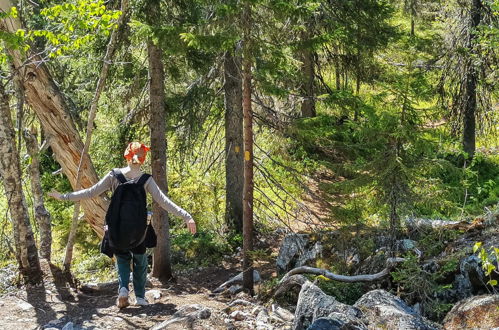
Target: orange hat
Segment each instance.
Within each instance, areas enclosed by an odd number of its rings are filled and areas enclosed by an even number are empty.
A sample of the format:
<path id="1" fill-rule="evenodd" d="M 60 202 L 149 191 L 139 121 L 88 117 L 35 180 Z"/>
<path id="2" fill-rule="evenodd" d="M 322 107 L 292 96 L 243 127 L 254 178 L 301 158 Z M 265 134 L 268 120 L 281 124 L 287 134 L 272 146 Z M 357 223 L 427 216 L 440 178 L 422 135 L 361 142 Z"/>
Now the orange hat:
<path id="1" fill-rule="evenodd" d="M 128 161 L 137 159 L 141 164 L 143 164 L 145 160 L 147 152 L 151 149 L 150 148 L 143 144 L 139 142 L 133 142 L 129 143 L 124 153 L 124 158 Z"/>

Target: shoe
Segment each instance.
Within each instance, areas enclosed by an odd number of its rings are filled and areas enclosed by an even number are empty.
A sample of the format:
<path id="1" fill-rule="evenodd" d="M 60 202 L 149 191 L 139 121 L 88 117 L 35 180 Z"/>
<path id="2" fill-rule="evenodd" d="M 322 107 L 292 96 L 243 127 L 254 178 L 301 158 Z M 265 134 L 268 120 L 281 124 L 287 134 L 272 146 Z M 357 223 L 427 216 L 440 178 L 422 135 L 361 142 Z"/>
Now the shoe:
<path id="1" fill-rule="evenodd" d="M 128 295 L 128 291 L 125 287 L 121 287 L 123 288 L 120 288 L 118 297 L 117 301 L 117 305 L 119 309 L 129 306 Z"/>
<path id="2" fill-rule="evenodd" d="M 148 301 L 144 298 L 138 297 L 137 296 L 135 305 L 141 306 L 145 306 L 149 305 Z"/>

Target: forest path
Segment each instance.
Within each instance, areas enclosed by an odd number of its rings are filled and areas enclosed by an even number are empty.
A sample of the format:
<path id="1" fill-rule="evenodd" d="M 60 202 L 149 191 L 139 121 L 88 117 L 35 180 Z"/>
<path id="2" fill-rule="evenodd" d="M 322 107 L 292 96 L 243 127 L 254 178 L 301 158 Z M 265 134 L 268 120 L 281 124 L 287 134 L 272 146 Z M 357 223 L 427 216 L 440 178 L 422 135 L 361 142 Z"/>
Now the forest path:
<path id="1" fill-rule="evenodd" d="M 211 291 L 230 278 L 238 273 L 238 269 L 227 263 L 219 266 L 213 266 L 196 270 L 189 275 L 177 277 L 176 282 L 164 285 L 153 278 L 148 282 L 146 296 L 151 304 L 147 306 L 133 306 L 134 296 L 132 289 L 130 301 L 132 305 L 121 310 L 116 307 L 117 291 L 117 284 L 104 285 L 98 290 L 85 290 L 83 286 L 75 290 L 71 279 L 67 278 L 56 266 L 49 266 L 46 262 L 42 264 L 45 276 L 43 285 L 14 290 L 0 298 L 0 329 L 62 329 L 65 325 L 70 329 L 150 329 L 157 326 L 163 322 L 174 318 L 173 314 L 189 305 L 198 304 L 211 310 L 210 318 L 204 319 L 197 319 L 192 322 L 176 322 L 163 329 L 227 329 L 228 325 L 224 321 L 228 317 L 226 310 L 230 301 L 234 299 L 229 296 L 220 295 L 214 296 Z M 73 327 L 67 326 L 69 322 L 73 322 Z"/>

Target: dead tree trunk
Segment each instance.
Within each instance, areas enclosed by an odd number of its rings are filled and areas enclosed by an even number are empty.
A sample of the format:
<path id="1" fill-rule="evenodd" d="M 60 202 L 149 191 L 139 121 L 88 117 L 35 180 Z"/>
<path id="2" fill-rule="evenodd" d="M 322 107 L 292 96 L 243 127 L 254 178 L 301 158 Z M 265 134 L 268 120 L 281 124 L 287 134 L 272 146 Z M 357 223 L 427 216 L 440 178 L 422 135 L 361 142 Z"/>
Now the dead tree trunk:
<path id="1" fill-rule="evenodd" d="M 40 241 L 39 248 L 41 257 L 49 261 L 51 260 L 51 247 L 52 243 L 51 220 L 51 216 L 44 204 L 43 192 L 40 180 L 39 146 L 37 141 L 36 132 L 30 132 L 27 128 L 24 132 L 24 137 L 26 148 L 31 160 L 29 167 L 32 193 L 34 202 L 35 218 L 40 229 Z"/>
<path id="2" fill-rule="evenodd" d="M 121 9 L 122 15 L 118 22 L 118 28 L 112 32 L 103 60 L 102 68 L 99 77 L 93 99 L 92 99 L 90 107 L 89 116 L 87 123 L 85 143 L 81 155 L 77 170 L 75 189 L 77 191 L 81 189 L 81 178 L 83 173 L 82 169 L 83 169 L 85 159 L 91 159 L 88 155 L 88 150 L 90 146 L 91 138 L 99 99 L 102 92 L 104 90 L 105 82 L 107 78 L 111 61 L 115 51 L 119 32 L 124 30 L 122 28 L 127 21 L 128 18 L 129 0 L 122 0 L 121 5 Z M 77 229 L 80 210 L 80 202 L 75 202 L 71 227 L 68 239 L 64 261 L 64 268 L 69 273 L 72 260 L 73 250 Z"/>
<path id="3" fill-rule="evenodd" d="M 16 249 L 16 255 L 21 273 L 28 282 L 33 283 L 41 282 L 42 277 L 38 254 L 31 226 L 21 182 L 22 175 L 20 166 L 19 155 L 16 146 L 15 137 L 15 133 L 12 122 L 8 98 L 5 92 L 3 83 L 0 83 L 0 155 L 0 171 L 9 208 L 9 211 L 14 223 L 14 233 Z"/>
<path id="4" fill-rule="evenodd" d="M 253 134 L 252 125 L 253 119 L 251 99 L 252 87 L 252 70 L 251 35 L 250 37 L 252 23 L 251 20 L 251 4 L 246 0 L 243 17 L 243 74 L 243 107 L 244 129 L 244 171 L 243 216 L 243 287 L 252 294 L 254 285 L 253 272 L 253 264 L 251 254 L 253 247 Z"/>
<path id="5" fill-rule="evenodd" d="M 243 230 L 243 181 L 244 177 L 243 142 L 243 121 L 242 98 L 241 56 L 227 52 L 224 57 L 224 75 L 225 81 L 224 88 L 225 94 L 224 98 L 225 102 L 225 154 L 226 176 L 226 209 L 225 216 L 226 222 L 229 232 L 242 234 Z"/>
<path id="6" fill-rule="evenodd" d="M 83 146 L 82 141 L 69 114 L 69 110 L 64 96 L 57 86 L 47 68 L 40 57 L 35 55 L 27 56 L 17 49 L 8 49 L 16 75 L 18 75 L 25 91 L 27 101 L 36 114 L 42 126 L 57 161 L 61 166 L 64 173 L 74 189 L 76 185 L 77 171 Z M 94 198 L 96 199 L 82 201 L 82 205 L 85 212 L 85 218 L 97 234 L 102 237 L 104 220 L 108 204 L 103 198 Z M 98 177 L 90 159 L 87 159 L 82 169 L 81 188 L 87 188 L 98 182 Z M 9 33 L 14 33 L 21 28 L 20 20 L 11 18 L 0 19 L 0 30 Z M 8 12 L 13 4 L 8 0 L 0 0 L 0 10 Z"/>
<path id="7" fill-rule="evenodd" d="M 151 140 L 152 174 L 160 189 L 166 193 L 167 192 L 166 165 L 166 150 L 167 146 L 166 135 L 166 117 L 164 81 L 165 78 L 162 57 L 162 50 L 150 37 L 147 44 L 149 67 L 149 73 L 150 85 L 149 89 L 150 107 L 150 120 L 149 124 Z M 173 277 L 170 256 L 170 247 L 169 224 L 168 214 L 157 203 L 153 202 L 153 225 L 157 234 L 157 244 L 153 258 L 153 268 L 152 272 L 153 276 L 158 278 L 163 281 L 168 281 Z M 152 25 L 159 20 L 160 6 L 159 0 L 149 0 L 146 7 L 147 22 Z"/>

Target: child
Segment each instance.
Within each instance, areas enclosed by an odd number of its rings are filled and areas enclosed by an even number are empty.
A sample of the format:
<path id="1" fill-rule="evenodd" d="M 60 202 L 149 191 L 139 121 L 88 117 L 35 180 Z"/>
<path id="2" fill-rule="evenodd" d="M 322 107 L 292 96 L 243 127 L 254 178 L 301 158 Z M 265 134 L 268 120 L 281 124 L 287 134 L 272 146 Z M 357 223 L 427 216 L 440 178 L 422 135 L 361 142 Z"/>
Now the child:
<path id="1" fill-rule="evenodd" d="M 133 261 L 133 285 L 136 297 L 136 305 L 144 306 L 149 304 L 145 298 L 145 289 L 147 270 L 147 262 L 146 249 L 143 243 L 138 246 L 128 251 L 115 251 L 117 262 L 119 285 L 119 293 L 117 303 L 118 308 L 123 308 L 129 305 L 128 298 L 128 289 L 130 270 L 130 261 Z M 78 201 L 84 199 L 89 199 L 97 196 L 108 190 L 114 191 L 119 183 L 113 171 L 111 171 L 95 185 L 89 188 L 75 192 L 61 194 L 56 191 L 52 191 L 48 195 L 59 200 L 63 200 Z M 192 234 L 196 234 L 196 224 L 191 215 L 187 212 L 172 202 L 160 189 L 157 185 L 152 176 L 144 183 L 144 188 L 161 207 L 179 217 L 183 218 L 186 223 L 189 230 Z M 127 161 L 128 166 L 120 170 L 127 180 L 137 182 L 142 175 L 141 166 L 144 163 L 147 153 L 150 149 L 145 145 L 138 142 L 132 142 L 127 147 L 125 151 L 124 156 Z"/>

